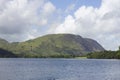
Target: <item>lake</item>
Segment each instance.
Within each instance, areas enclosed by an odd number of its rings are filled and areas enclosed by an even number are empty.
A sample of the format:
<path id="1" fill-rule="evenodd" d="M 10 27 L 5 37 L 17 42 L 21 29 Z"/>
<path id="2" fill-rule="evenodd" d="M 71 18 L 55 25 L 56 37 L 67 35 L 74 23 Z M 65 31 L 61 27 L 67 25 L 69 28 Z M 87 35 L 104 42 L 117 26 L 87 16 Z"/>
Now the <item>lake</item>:
<path id="1" fill-rule="evenodd" d="M 0 80 L 120 80 L 120 60 L 110 59 L 32 59 L 16 58 L 0 58 Z"/>

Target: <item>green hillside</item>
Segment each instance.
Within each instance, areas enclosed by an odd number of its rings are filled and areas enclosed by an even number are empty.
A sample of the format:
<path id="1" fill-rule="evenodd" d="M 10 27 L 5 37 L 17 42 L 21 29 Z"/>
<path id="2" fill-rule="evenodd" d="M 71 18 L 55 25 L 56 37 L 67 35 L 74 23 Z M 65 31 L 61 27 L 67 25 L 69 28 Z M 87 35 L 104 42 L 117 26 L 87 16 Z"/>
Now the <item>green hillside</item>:
<path id="1" fill-rule="evenodd" d="M 3 39 L 0 39 L 0 48 L 4 49 L 8 49 L 9 44 L 10 46 L 9 42 Z"/>
<path id="2" fill-rule="evenodd" d="M 52 34 L 48 35 L 41 37 L 31 40 L 25 41 L 26 42 L 13 43 L 9 44 L 11 43 L 4 42 L 7 43 L 7 46 L 5 45 L 3 45 L 8 48 L 5 49 L 9 49 L 7 50 L 11 51 L 17 55 L 21 57 L 67 57 L 82 56 L 89 52 L 99 51 L 103 51 L 104 49 L 103 47 L 94 40 L 86 38 L 82 38 L 82 37 L 78 35 L 68 34 Z"/>

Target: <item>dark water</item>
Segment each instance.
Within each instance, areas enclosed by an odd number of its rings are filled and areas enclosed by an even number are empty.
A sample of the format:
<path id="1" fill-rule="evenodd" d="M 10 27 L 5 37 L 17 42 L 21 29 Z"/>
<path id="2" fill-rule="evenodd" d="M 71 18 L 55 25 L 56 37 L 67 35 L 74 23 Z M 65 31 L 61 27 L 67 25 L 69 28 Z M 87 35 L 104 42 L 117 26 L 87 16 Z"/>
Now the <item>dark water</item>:
<path id="1" fill-rule="evenodd" d="M 120 80 L 120 60 L 111 60 L 103 59 L 105 60 L 85 59 L 0 59 L 0 80 Z"/>

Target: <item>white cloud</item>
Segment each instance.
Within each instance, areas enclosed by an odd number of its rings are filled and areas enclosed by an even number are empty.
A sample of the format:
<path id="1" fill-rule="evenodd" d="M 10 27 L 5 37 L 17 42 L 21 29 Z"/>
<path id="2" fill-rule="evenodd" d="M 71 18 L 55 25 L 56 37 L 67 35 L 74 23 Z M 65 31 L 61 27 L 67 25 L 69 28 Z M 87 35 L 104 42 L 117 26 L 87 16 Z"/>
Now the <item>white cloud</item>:
<path id="1" fill-rule="evenodd" d="M 120 33 L 120 26 L 119 28 L 120 22 L 120 4 L 119 6 L 120 0 L 102 0 L 102 4 L 101 4 L 100 8 L 89 7 L 83 6 L 79 8 L 76 12 L 75 11 L 73 17 L 72 15 L 68 15 L 65 19 L 63 23 L 62 23 L 58 26 L 57 26 L 55 31 L 53 32 L 56 33 L 72 33 L 79 34 L 84 37 L 87 37 L 92 38 L 96 40 L 102 44 L 106 49 L 117 49 L 118 45 L 120 45 L 120 37 L 119 39 Z"/>
<path id="2" fill-rule="evenodd" d="M 33 36 L 32 32 L 36 31 L 37 34 L 41 32 L 39 32 L 40 27 L 44 26 L 48 24 L 49 15 L 50 15 L 55 11 L 55 7 L 52 3 L 45 0 L 0 0 L 0 37 L 4 38 L 10 41 L 15 41 L 24 40 L 30 38 L 30 36 Z M 35 35 L 34 37 L 38 36 L 39 35 Z M 44 9 L 43 7 L 44 5 Z"/>
<path id="3" fill-rule="evenodd" d="M 55 7 L 51 2 L 48 2 L 44 4 L 43 9 L 45 14 L 48 13 L 46 14 L 50 13 L 49 14 L 55 11 L 56 8 Z"/>
<path id="4" fill-rule="evenodd" d="M 72 16 L 68 15 L 65 19 L 65 21 L 62 25 L 61 23 L 57 29 L 56 27 L 55 33 L 59 33 L 57 32 L 64 33 L 62 32 L 67 33 L 71 33 L 75 32 L 75 27 L 76 27 L 74 23 L 75 23 L 74 18 Z M 68 26 L 68 24 L 69 24 L 69 25 Z"/>

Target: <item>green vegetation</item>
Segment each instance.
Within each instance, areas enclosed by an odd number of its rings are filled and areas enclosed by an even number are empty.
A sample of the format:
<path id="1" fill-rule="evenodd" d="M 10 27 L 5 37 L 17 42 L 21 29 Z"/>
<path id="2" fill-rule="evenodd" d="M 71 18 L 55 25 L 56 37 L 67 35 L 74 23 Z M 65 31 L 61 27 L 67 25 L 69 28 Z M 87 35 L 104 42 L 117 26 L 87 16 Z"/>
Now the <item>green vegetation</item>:
<path id="1" fill-rule="evenodd" d="M 87 59 L 86 55 L 85 57 L 74 57 L 77 59 Z"/>
<path id="2" fill-rule="evenodd" d="M 78 35 L 68 34 L 50 34 L 52 35 L 48 35 L 41 37 L 31 40 L 30 40 L 23 42 L 18 42 L 10 43 L 5 40 L 1 39 L 0 40 L 0 48 L 11 52 L 19 57 L 31 58 L 33 57 L 38 58 L 42 58 L 40 57 L 44 58 L 48 57 L 57 58 L 55 57 L 60 58 L 69 58 L 79 56 L 83 56 L 90 52 L 97 51 L 102 51 L 105 49 L 95 41 L 91 39 L 86 38 L 82 38 L 82 37 Z"/>
<path id="3" fill-rule="evenodd" d="M 101 59 L 120 59 L 120 46 L 118 51 L 104 51 L 98 52 L 94 52 L 87 54 L 87 58 Z"/>

